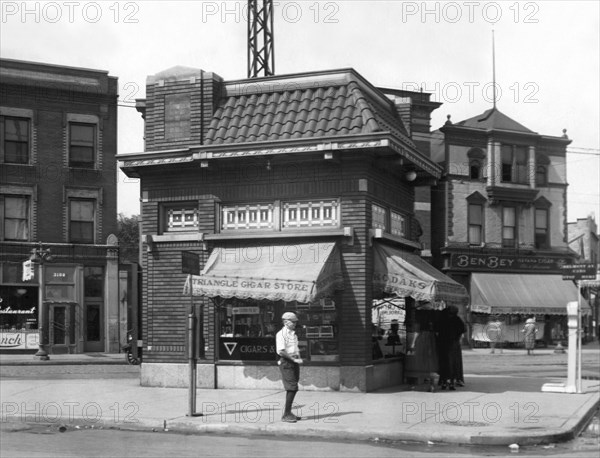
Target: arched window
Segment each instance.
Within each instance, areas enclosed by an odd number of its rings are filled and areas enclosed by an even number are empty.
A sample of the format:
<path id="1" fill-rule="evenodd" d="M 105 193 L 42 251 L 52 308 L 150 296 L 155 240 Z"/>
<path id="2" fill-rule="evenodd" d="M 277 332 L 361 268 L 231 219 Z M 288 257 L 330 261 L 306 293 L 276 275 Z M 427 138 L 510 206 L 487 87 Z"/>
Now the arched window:
<path id="1" fill-rule="evenodd" d="M 482 177 L 481 170 L 481 164 L 480 160 L 475 159 L 471 159 L 469 164 L 469 175 L 470 179 L 473 179 L 478 180 Z"/>
<path id="2" fill-rule="evenodd" d="M 472 148 L 467 152 L 467 156 L 469 161 L 469 178 L 474 180 L 478 180 L 482 179 L 483 175 L 483 167 L 485 158 L 485 154 L 481 148 Z"/>

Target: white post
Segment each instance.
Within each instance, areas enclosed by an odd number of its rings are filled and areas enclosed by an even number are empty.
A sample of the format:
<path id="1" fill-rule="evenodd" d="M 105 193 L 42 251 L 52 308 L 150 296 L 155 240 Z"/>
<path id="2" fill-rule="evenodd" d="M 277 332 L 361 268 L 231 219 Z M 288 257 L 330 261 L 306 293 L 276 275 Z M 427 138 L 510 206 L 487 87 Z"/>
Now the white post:
<path id="1" fill-rule="evenodd" d="M 542 392 L 548 392 L 576 393 L 580 392 L 577 386 L 577 373 L 578 353 L 579 327 L 579 315 L 580 311 L 579 306 L 579 301 L 567 302 L 568 328 L 568 356 L 567 379 L 566 384 L 562 383 L 547 383 L 542 386 Z"/>

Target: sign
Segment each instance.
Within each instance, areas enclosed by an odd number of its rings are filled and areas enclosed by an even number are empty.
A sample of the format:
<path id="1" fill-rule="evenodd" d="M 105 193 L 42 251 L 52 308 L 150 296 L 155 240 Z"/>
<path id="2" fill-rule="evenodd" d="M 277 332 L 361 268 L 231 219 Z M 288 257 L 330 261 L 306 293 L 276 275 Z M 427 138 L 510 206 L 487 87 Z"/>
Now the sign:
<path id="1" fill-rule="evenodd" d="M 462 269 L 472 271 L 497 272 L 513 272 L 518 271 L 554 273 L 560 273 L 562 266 L 571 262 L 571 258 L 562 258 L 542 256 L 495 255 L 489 254 L 466 254 L 452 253 L 450 259 L 450 265 L 452 269 Z"/>
<path id="2" fill-rule="evenodd" d="M 596 278 L 596 264 L 592 263 L 582 263 L 580 264 L 570 264 L 562 266 L 562 276 L 563 280 L 592 280 Z"/>
<path id="3" fill-rule="evenodd" d="M 275 338 L 225 338 L 221 337 L 219 340 L 219 360 L 232 360 L 267 361 L 276 362 L 278 358 L 276 350 Z"/>
<path id="4" fill-rule="evenodd" d="M 34 268 L 33 264 L 31 260 L 28 260 L 23 262 L 23 266 L 22 281 L 28 281 L 34 278 Z"/>
<path id="5" fill-rule="evenodd" d="M 13 332 L 15 331 L 8 332 L 4 331 L 0 332 L 0 349 L 12 349 L 16 350 L 23 349 L 37 349 L 39 345 L 39 334 L 37 330 L 33 331 L 21 331 Z"/>
<path id="6" fill-rule="evenodd" d="M 186 251 L 182 251 L 181 256 L 182 254 L 182 273 L 187 274 L 196 275 L 200 275 L 200 260 L 199 255 L 193 252 Z"/>
<path id="7" fill-rule="evenodd" d="M 233 307 L 232 309 L 232 313 L 236 315 L 245 314 L 259 314 L 260 312 L 260 308 L 258 307 Z"/>

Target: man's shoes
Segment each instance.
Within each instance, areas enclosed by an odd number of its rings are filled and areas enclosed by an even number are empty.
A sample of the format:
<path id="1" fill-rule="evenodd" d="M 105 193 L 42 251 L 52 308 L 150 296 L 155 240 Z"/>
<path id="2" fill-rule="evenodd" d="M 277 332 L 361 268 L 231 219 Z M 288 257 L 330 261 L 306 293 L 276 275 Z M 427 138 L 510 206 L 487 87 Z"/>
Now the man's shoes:
<path id="1" fill-rule="evenodd" d="M 465 386 L 464 381 L 459 380 L 456 382 L 456 386 L 463 387 Z"/>
<path id="2" fill-rule="evenodd" d="M 286 414 L 282 416 L 282 421 L 285 422 L 293 423 L 297 422 L 297 418 L 295 415 L 291 414 Z"/>
<path id="3" fill-rule="evenodd" d="M 449 385 L 449 390 L 451 391 L 455 391 L 456 389 L 454 385 Z"/>
<path id="4" fill-rule="evenodd" d="M 297 415 L 292 414 L 293 417 L 295 417 L 296 421 L 300 421 L 301 419 L 301 417 L 299 416 L 295 416 Z"/>

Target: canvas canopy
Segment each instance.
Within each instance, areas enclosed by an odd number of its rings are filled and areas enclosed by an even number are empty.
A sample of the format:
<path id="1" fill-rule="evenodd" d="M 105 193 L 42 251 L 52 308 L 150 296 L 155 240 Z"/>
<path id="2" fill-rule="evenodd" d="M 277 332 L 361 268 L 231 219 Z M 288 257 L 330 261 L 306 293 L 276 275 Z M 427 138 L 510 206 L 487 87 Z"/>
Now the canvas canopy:
<path id="1" fill-rule="evenodd" d="M 443 301 L 448 304 L 468 303 L 468 294 L 464 287 L 441 272 L 418 256 L 392 247 L 380 244 L 374 244 L 374 273 L 373 278 L 374 292 L 376 296 L 382 292 L 395 294 L 401 297 L 409 296 L 417 300 L 436 302 Z"/>
<path id="2" fill-rule="evenodd" d="M 249 245 L 230 247 L 218 247 L 214 248 L 201 274 L 197 276 L 189 276 L 184 287 L 184 294 L 190 294 L 190 279 L 193 295 L 198 296 L 247 299 L 295 301 L 307 303 L 328 295 L 341 287 L 342 283 L 339 252 L 334 241 L 301 244 Z"/>

